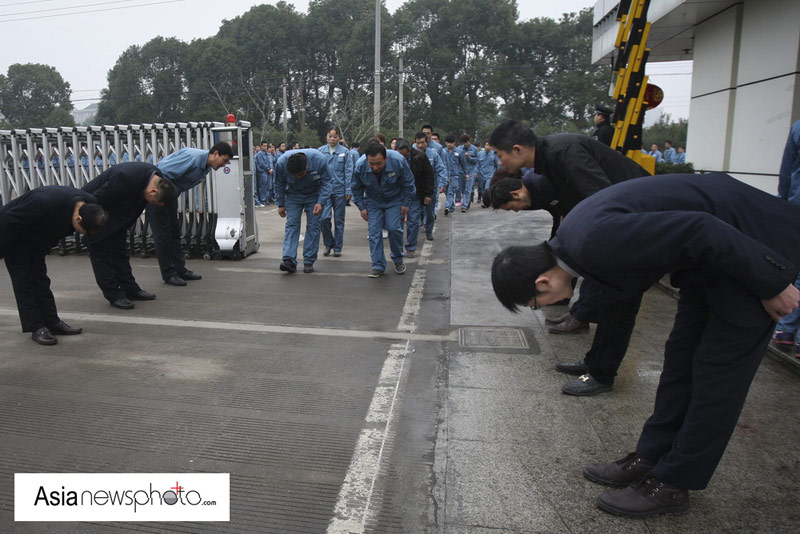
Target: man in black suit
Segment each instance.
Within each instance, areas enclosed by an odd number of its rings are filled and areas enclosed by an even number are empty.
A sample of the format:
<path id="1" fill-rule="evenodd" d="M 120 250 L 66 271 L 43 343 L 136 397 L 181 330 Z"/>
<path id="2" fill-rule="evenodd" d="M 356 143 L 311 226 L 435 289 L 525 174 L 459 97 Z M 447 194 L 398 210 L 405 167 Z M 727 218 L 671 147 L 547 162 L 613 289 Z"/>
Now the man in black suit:
<path id="1" fill-rule="evenodd" d="M 532 169 L 544 178 L 539 183 L 536 191 L 528 191 L 532 195 L 543 196 L 553 210 L 566 214 L 584 199 L 614 184 L 649 175 L 645 169 L 620 153 L 585 135 L 571 134 L 559 134 L 537 137 L 531 129 L 516 121 L 508 120 L 500 124 L 491 134 L 489 142 L 494 148 L 505 171 L 515 174 L 523 168 Z M 561 391 L 571 395 L 586 396 L 611 391 L 618 367 L 625 355 L 640 304 L 641 296 L 632 295 L 620 300 L 603 295 L 590 281 L 584 280 L 579 297 L 568 312 L 554 321 L 549 320 L 551 333 L 566 334 L 588 330 L 590 321 L 598 324 L 591 347 L 582 361 L 557 363 L 557 371 L 581 376 L 564 384 Z M 509 192 L 508 201 L 515 197 L 518 192 Z M 492 187 L 493 192 L 498 189 L 496 182 Z"/>
<path id="2" fill-rule="evenodd" d="M 668 272 L 680 295 L 674 326 L 665 347 L 665 359 L 652 414 L 645 424 L 635 451 L 614 463 L 589 465 L 583 471 L 588 480 L 625 490 L 605 492 L 598 497 L 598 506 L 611 513 L 633 517 L 685 512 L 689 509 L 688 490 L 705 489 L 724 451 L 738 419 L 750 385 L 771 336 L 775 321 L 797 308 L 800 292 L 792 284 L 800 267 L 800 208 L 746 185 L 721 172 L 704 175 L 665 175 L 617 184 L 586 199 L 569 214 L 551 241 L 532 247 L 508 247 L 496 257 L 492 270 L 493 287 L 498 298 L 511 311 L 520 306 L 544 306 L 572 294 L 571 278 L 581 275 L 599 284 L 608 294 L 631 295 L 643 292 Z"/>
<path id="3" fill-rule="evenodd" d="M 76 335 L 82 332 L 81 328 L 70 327 L 58 317 L 55 302 L 46 268 L 45 257 L 49 250 L 62 238 L 76 231 L 82 234 L 90 234 L 98 232 L 108 217 L 91 194 L 70 187 L 56 186 L 48 186 L 35 189 L 12 200 L 0 208 L 0 258 L 4 258 L 9 273 L 17 304 L 23 332 L 32 332 L 32 340 L 43 345 L 54 345 L 58 342 L 54 335 Z"/>
<path id="4" fill-rule="evenodd" d="M 172 183 L 162 178 L 157 168 L 152 164 L 140 162 L 129 162 L 116 165 L 102 173 L 86 185 L 83 190 L 93 194 L 99 204 L 109 212 L 110 220 L 99 234 L 90 237 L 86 240 L 92 266 L 97 283 L 106 299 L 115 307 L 122 309 L 131 309 L 135 306 L 130 300 L 154 300 L 155 295 L 141 289 L 135 280 L 130 263 L 130 256 L 126 247 L 126 235 L 128 230 L 140 215 L 148 203 L 162 205 L 176 195 L 176 189 Z"/>

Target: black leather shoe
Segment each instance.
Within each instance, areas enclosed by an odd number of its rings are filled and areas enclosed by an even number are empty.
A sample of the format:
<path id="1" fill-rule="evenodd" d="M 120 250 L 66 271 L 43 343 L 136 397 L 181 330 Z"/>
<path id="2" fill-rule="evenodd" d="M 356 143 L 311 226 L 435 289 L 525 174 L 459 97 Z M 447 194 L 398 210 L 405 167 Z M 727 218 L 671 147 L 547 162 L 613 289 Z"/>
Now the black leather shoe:
<path id="1" fill-rule="evenodd" d="M 572 317 L 568 311 L 554 318 L 545 318 L 545 323 L 553 325 L 559 324 L 563 322 Z"/>
<path id="2" fill-rule="evenodd" d="M 181 278 L 182 277 L 177 276 L 173 276 L 164 280 L 165 283 L 169 285 L 182 287 L 187 285 L 186 281 Z"/>
<path id="3" fill-rule="evenodd" d="M 324 252 L 323 251 L 323 256 L 327 256 L 326 257 L 330 255 L 333 249 L 333 247 L 327 247 L 326 245 Z"/>
<path id="4" fill-rule="evenodd" d="M 32 340 L 37 343 L 41 345 L 49 346 L 57 344 L 57 340 L 51 333 L 47 327 L 42 327 L 32 333 Z"/>
<path id="5" fill-rule="evenodd" d="M 130 300 L 136 300 L 143 301 L 154 300 L 157 296 L 154 294 L 140 289 L 136 293 L 127 294 L 127 298 Z"/>
<path id="6" fill-rule="evenodd" d="M 586 331 L 587 333 L 589 329 L 589 324 L 578 320 L 571 315 L 567 320 L 555 325 L 553 325 L 547 330 L 551 333 L 558 334 L 574 334 Z"/>
<path id="7" fill-rule="evenodd" d="M 306 273 L 313 273 L 314 271 L 314 269 L 313 264 L 304 264 L 303 272 Z"/>
<path id="8" fill-rule="evenodd" d="M 202 279 L 202 275 L 197 274 L 189 270 L 186 271 L 178 275 L 181 279 L 189 281 L 194 281 Z"/>
<path id="9" fill-rule="evenodd" d="M 597 381 L 589 374 L 584 374 L 576 379 L 571 380 L 562 386 L 562 391 L 563 393 L 575 396 L 588 396 L 611 391 L 614 387 L 610 384 L 604 384 Z"/>
<path id="10" fill-rule="evenodd" d="M 689 508 L 689 500 L 688 491 L 660 481 L 653 476 L 643 478 L 632 485 L 621 490 L 609 490 L 599 495 L 596 502 L 597 506 L 606 512 L 616 515 L 634 518 L 644 518 L 667 514 L 676 515 L 688 512 Z"/>
<path id="11" fill-rule="evenodd" d="M 51 334 L 58 335 L 77 335 L 82 333 L 82 328 L 78 327 L 72 327 L 60 320 L 57 324 L 47 327 Z"/>
<path id="12" fill-rule="evenodd" d="M 121 309 L 129 310 L 135 307 L 133 303 L 127 298 L 123 297 L 113 301 L 111 303 L 112 306 Z"/>
<path id="13" fill-rule="evenodd" d="M 296 265 L 287 260 L 283 260 L 279 266 L 279 270 L 289 273 L 294 273 L 298 270 L 297 269 Z"/>
<path id="14" fill-rule="evenodd" d="M 632 452 L 623 458 L 611 463 L 603 464 L 590 464 L 585 467 L 583 471 L 584 476 L 589 480 L 606 486 L 615 487 L 627 487 L 646 475 L 650 474 L 654 468 L 655 464 L 647 460 L 641 458 L 636 452 Z"/>
<path id="15" fill-rule="evenodd" d="M 574 375 L 582 375 L 587 373 L 589 369 L 587 365 L 582 361 L 578 362 L 560 362 L 556 364 L 555 369 L 560 372 L 567 374 Z"/>

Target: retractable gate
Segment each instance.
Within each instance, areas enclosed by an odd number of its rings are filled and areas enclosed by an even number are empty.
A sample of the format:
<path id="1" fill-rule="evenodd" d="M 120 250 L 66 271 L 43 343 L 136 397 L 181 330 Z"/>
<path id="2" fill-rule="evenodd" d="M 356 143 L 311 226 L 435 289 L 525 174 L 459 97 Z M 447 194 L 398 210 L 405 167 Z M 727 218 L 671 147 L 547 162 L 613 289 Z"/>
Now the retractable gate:
<path id="1" fill-rule="evenodd" d="M 253 202 L 252 131 L 248 122 L 240 121 L 230 125 L 218 122 L 201 122 L 0 130 L 0 203 L 4 203 L 34 188 L 47 185 L 62 185 L 80 188 L 111 166 L 125 161 L 144 161 L 157 164 L 160 159 L 184 147 L 209 149 L 224 130 L 224 140 L 231 142 L 235 156 L 226 167 L 211 173 L 198 187 L 181 195 L 179 204 L 182 221 L 181 243 L 187 257 L 222 258 L 239 259 L 259 249 Z M 131 254 L 145 257 L 154 253 L 153 241 L 144 213 L 130 229 L 128 243 Z M 237 226 L 235 240 L 228 239 L 220 243 L 216 239 L 219 210 L 224 212 L 227 226 Z M 56 249 L 61 254 L 82 251 L 80 234 L 63 239 Z M 231 219 L 238 212 L 238 225 L 234 225 Z"/>

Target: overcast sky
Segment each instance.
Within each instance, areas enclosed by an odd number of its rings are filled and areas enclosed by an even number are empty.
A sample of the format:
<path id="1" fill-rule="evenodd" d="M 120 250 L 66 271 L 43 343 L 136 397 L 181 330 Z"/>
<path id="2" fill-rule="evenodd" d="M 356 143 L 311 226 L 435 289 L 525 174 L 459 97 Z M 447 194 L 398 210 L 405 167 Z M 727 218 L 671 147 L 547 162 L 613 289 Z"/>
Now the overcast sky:
<path id="1" fill-rule="evenodd" d="M 101 89 L 106 86 L 106 75 L 123 51 L 133 44 L 142 45 L 156 36 L 173 37 L 186 41 L 216 35 L 222 19 L 233 19 L 261 2 L 247 0 L 0 0 L 0 33 L 3 37 L 0 55 L 0 72 L 7 73 L 9 65 L 16 63 L 41 63 L 54 66 L 71 86 L 73 103 L 78 110 L 97 100 Z M 651 80 L 665 90 L 665 100 L 661 107 L 675 118 L 688 116 L 691 62 L 647 65 Z M 518 0 L 520 18 L 548 17 L 558 19 L 562 14 L 593 6 L 595 0 Z M 307 12 L 309 0 L 288 0 L 301 12 Z M 393 12 L 406 0 L 385 0 L 389 12 Z"/>

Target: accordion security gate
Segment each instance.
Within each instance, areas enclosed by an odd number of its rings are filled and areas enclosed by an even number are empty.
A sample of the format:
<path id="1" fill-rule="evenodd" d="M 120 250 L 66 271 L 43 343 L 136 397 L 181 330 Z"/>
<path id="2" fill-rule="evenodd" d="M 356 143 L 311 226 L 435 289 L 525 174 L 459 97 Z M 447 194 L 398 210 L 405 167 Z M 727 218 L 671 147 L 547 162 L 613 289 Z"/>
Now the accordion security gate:
<path id="1" fill-rule="evenodd" d="M 144 161 L 156 164 L 166 156 L 184 147 L 209 149 L 215 141 L 215 130 L 225 127 L 224 123 L 214 122 L 178 123 L 0 130 L 0 203 L 5 203 L 39 186 L 60 185 L 80 188 L 117 162 Z M 214 238 L 217 209 L 215 190 L 217 173 L 211 172 L 204 182 L 194 189 L 181 195 L 179 202 L 182 224 L 181 243 L 188 257 L 215 257 L 228 256 L 238 259 L 258 248 L 257 236 L 249 235 L 249 246 L 221 252 Z M 241 206 L 243 234 L 252 234 L 255 226 L 252 205 L 252 135 L 249 122 L 239 121 L 235 127 L 237 135 L 232 136 L 235 157 L 229 165 L 237 165 L 243 190 Z M 146 219 L 143 214 L 130 229 L 128 242 L 131 254 L 146 256 L 153 253 L 153 243 Z M 80 236 L 76 235 L 62 241 L 56 248 L 62 254 L 82 251 Z"/>

